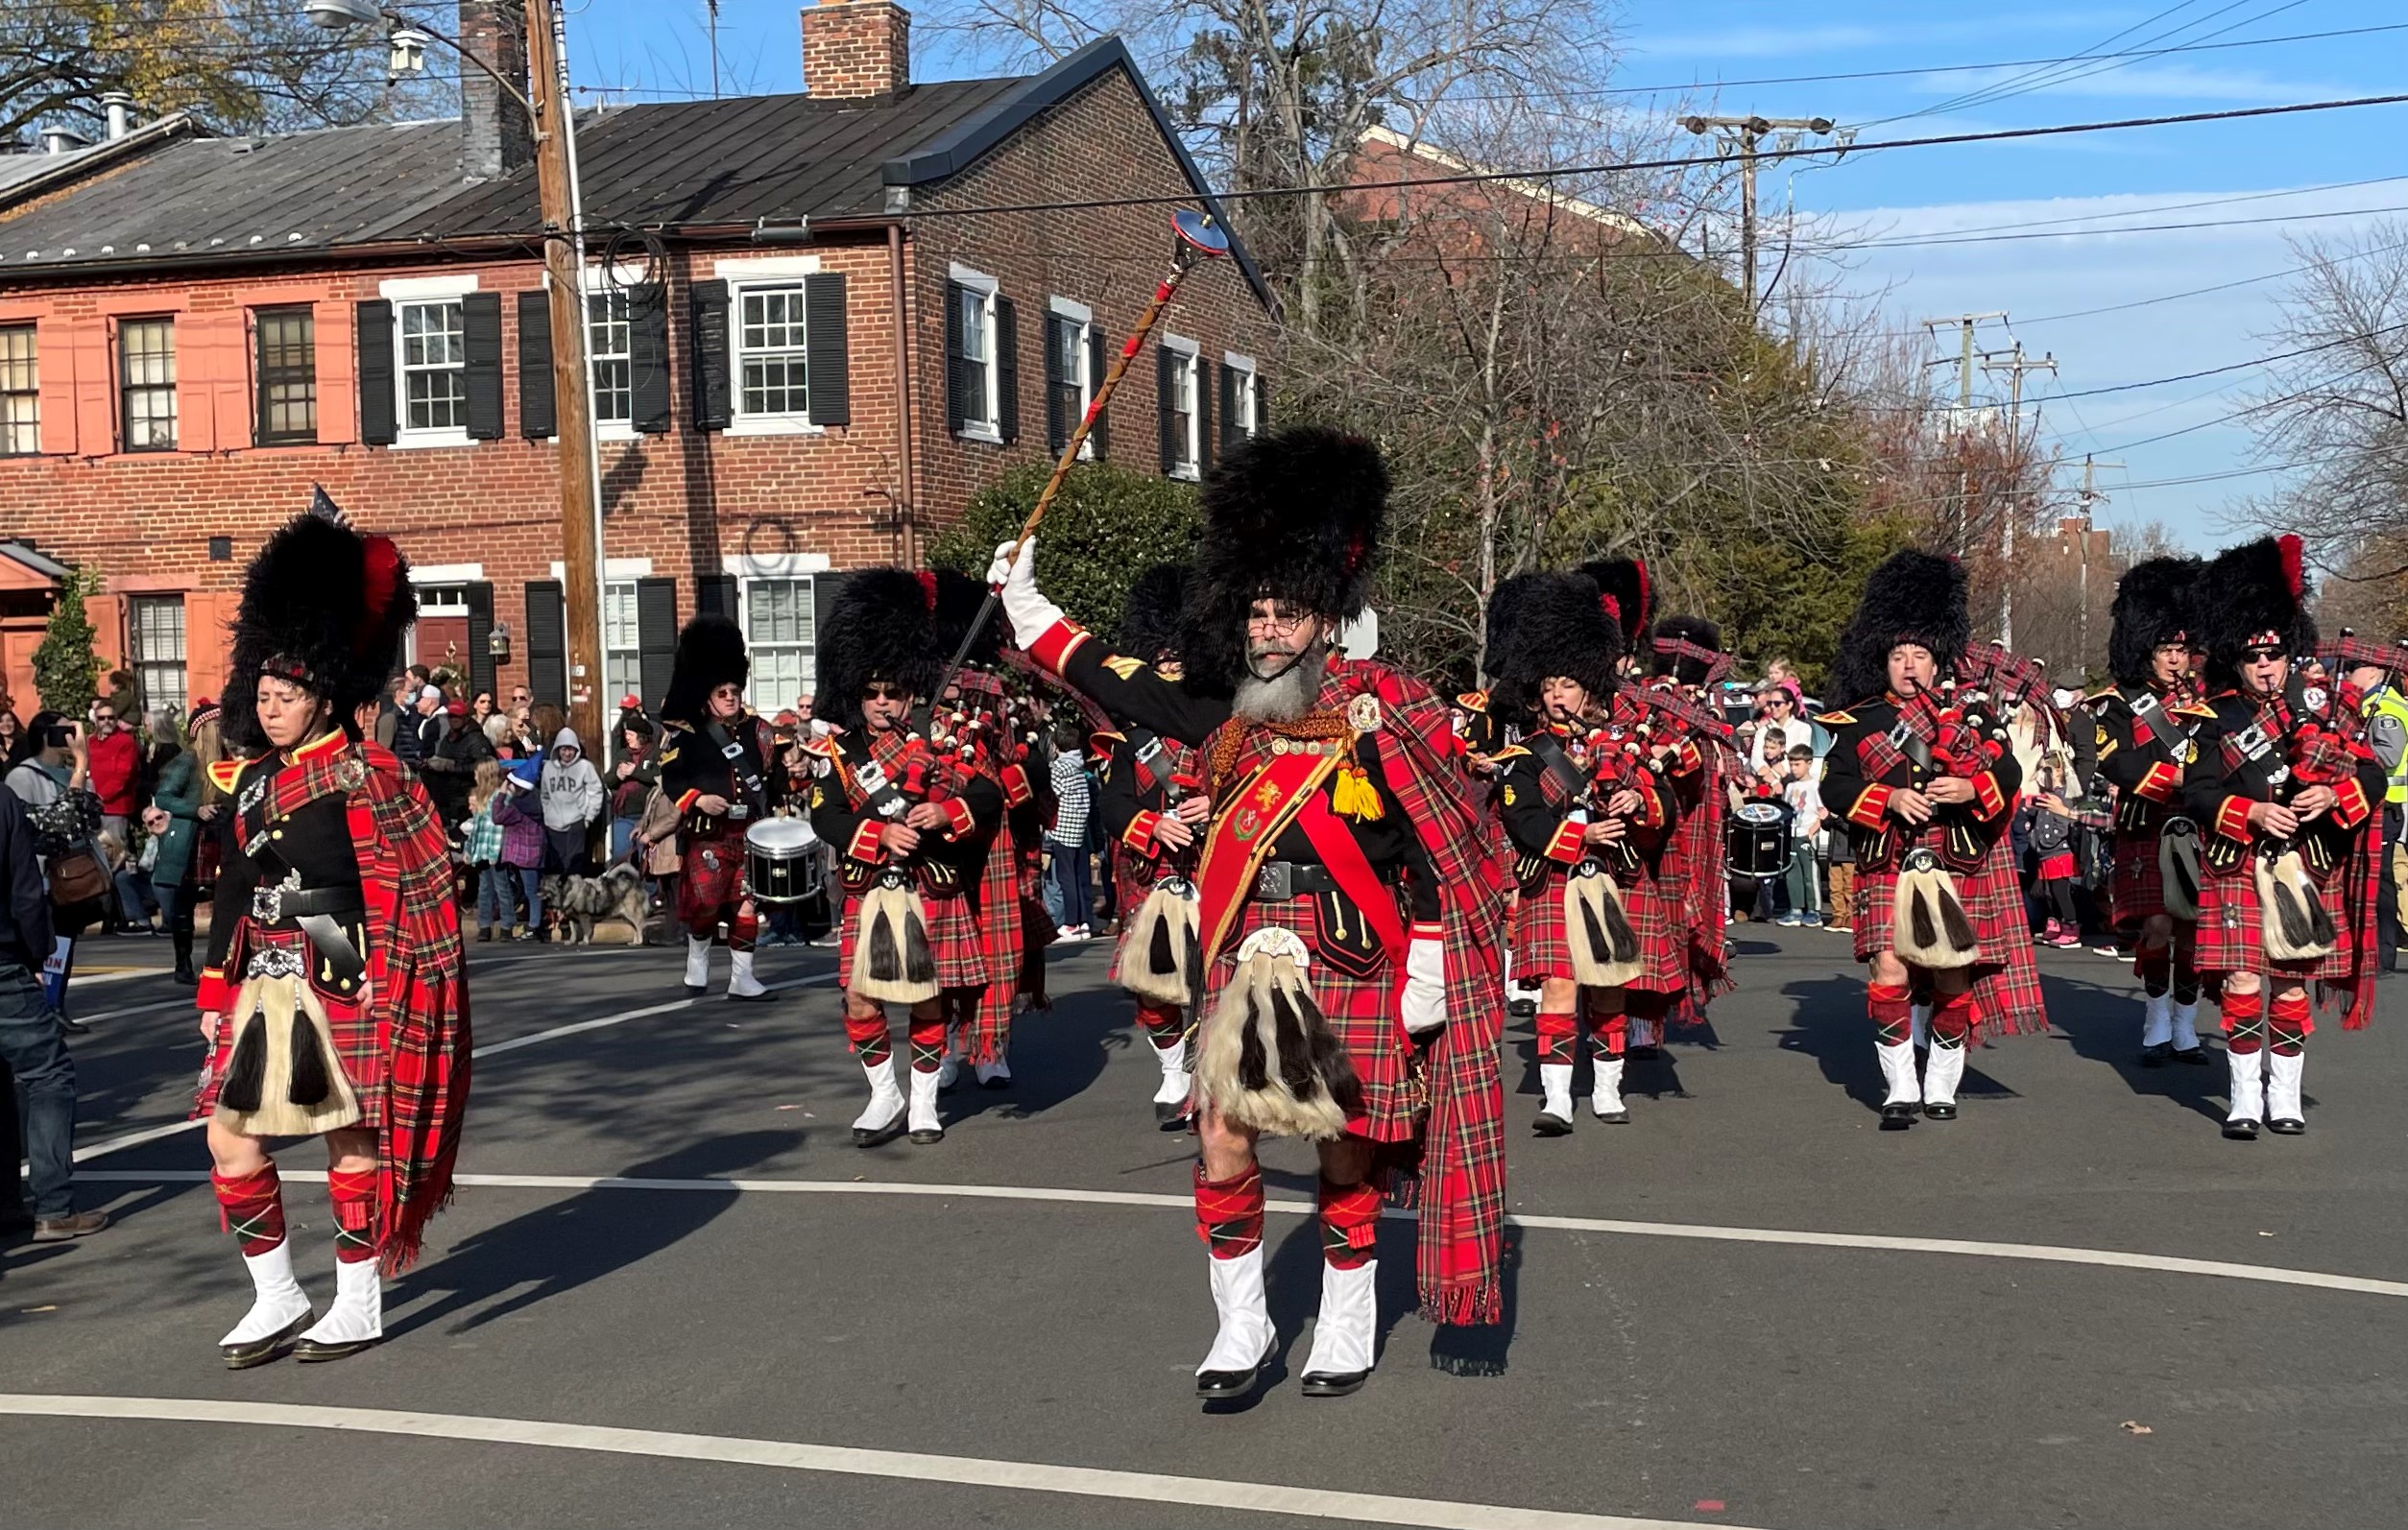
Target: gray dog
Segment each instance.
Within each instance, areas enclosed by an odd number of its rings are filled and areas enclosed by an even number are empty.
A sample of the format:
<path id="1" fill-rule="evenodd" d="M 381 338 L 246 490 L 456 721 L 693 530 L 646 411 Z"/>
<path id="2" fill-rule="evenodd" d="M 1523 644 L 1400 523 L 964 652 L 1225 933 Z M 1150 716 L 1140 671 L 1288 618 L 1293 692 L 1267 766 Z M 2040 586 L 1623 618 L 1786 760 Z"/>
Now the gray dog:
<path id="1" fill-rule="evenodd" d="M 637 944 L 645 944 L 647 899 L 640 876 L 633 866 L 621 861 L 598 876 L 548 875 L 542 878 L 539 889 L 545 907 L 561 914 L 560 938 L 565 944 L 590 944 L 596 920 L 614 917 L 625 920 L 636 933 Z"/>

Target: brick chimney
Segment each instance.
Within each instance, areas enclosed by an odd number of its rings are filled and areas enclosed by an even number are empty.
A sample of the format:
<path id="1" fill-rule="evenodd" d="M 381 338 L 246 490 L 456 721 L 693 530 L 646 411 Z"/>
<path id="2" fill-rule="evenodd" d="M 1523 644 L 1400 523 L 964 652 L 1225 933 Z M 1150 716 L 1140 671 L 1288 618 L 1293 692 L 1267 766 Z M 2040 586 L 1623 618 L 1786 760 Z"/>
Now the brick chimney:
<path id="1" fill-rule="evenodd" d="M 462 132 L 461 174 L 466 180 L 494 180 L 533 162 L 533 134 L 526 109 L 484 71 L 465 62 L 461 66 Z M 458 0 L 457 36 L 464 50 L 486 62 L 523 92 L 529 85 L 524 0 Z"/>
<path id="2" fill-rule="evenodd" d="M 896 94 L 909 87 L 909 13 L 890 0 L 819 0 L 802 12 L 803 75 L 807 93 L 819 98 L 870 98 Z"/>

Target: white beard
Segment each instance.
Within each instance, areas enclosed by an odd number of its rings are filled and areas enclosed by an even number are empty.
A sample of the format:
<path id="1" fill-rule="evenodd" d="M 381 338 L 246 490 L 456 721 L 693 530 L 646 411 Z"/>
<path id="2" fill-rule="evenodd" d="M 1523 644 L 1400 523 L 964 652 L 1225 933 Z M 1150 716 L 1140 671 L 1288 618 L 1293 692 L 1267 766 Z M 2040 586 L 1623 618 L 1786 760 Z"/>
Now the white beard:
<path id="1" fill-rule="evenodd" d="M 1317 699 L 1329 653 L 1326 639 L 1317 639 L 1274 678 L 1264 680 L 1249 670 L 1238 680 L 1232 705 L 1233 714 L 1242 720 L 1264 723 L 1290 723 L 1304 716 Z"/>

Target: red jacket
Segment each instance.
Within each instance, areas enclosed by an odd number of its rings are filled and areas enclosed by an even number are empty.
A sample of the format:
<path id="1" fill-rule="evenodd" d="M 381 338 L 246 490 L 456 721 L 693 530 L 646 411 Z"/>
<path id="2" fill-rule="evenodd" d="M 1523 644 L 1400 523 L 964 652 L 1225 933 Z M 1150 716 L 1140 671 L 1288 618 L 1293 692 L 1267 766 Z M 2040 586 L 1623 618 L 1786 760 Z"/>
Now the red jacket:
<path id="1" fill-rule="evenodd" d="M 89 786 L 101 799 L 105 815 L 132 816 L 139 772 L 140 747 L 133 732 L 121 728 L 105 737 L 93 737 L 88 746 Z"/>

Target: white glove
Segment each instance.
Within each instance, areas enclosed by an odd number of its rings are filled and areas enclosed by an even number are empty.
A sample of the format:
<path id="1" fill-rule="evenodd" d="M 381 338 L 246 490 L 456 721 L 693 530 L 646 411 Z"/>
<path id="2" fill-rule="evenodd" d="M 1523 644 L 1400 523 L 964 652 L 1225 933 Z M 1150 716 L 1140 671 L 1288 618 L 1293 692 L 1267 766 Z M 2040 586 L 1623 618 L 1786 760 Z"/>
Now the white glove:
<path id="1" fill-rule="evenodd" d="M 1014 559 L 1016 541 L 1008 540 L 999 544 L 986 576 L 988 584 L 999 589 L 1001 606 L 1013 629 L 1014 646 L 1028 650 L 1046 631 L 1065 619 L 1061 609 L 1038 592 L 1034 570 L 1036 548 L 1032 535 L 1023 552 Z"/>
<path id="2" fill-rule="evenodd" d="M 1410 941 L 1406 966 L 1407 977 L 1401 998 L 1401 1019 L 1409 1034 L 1419 1036 L 1433 1032 L 1446 1024 L 1443 940 L 1436 938 L 1423 938 Z"/>

